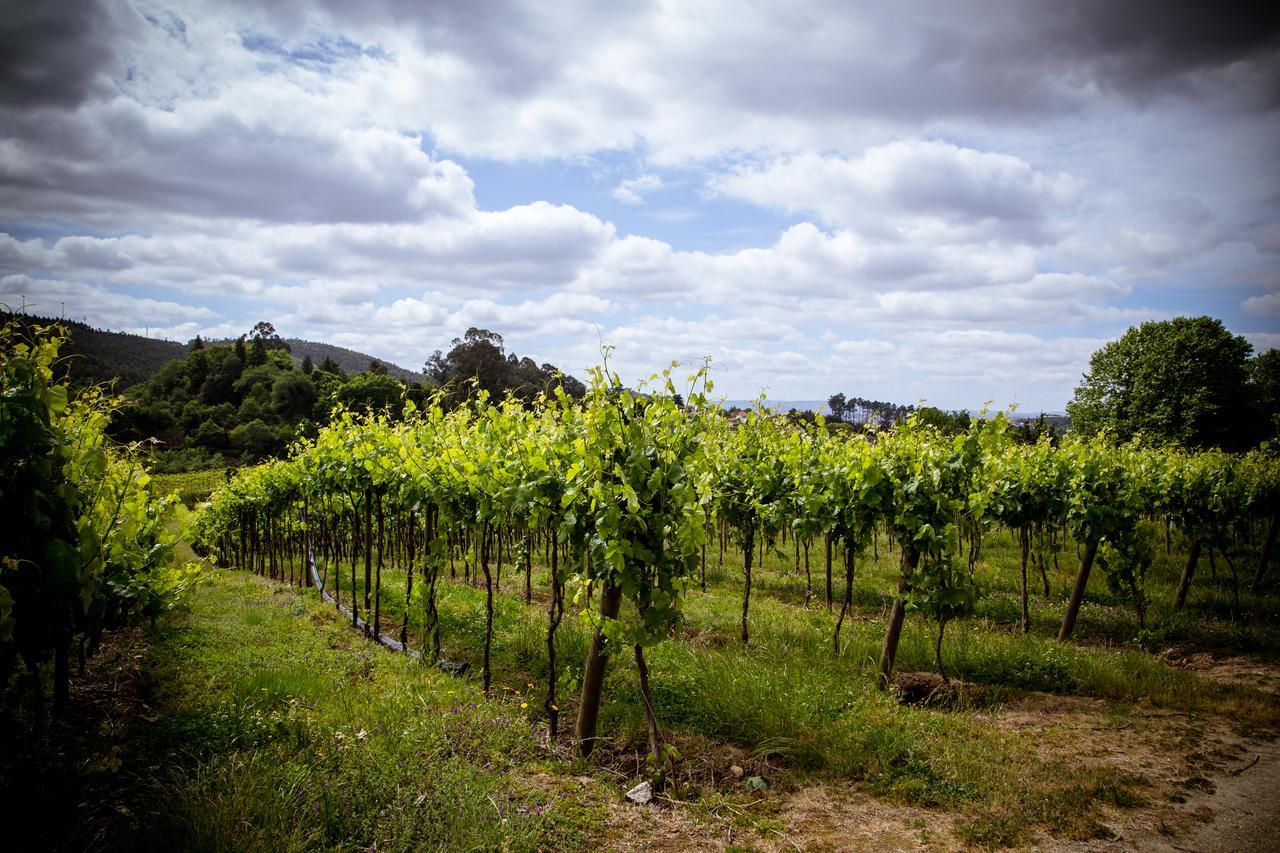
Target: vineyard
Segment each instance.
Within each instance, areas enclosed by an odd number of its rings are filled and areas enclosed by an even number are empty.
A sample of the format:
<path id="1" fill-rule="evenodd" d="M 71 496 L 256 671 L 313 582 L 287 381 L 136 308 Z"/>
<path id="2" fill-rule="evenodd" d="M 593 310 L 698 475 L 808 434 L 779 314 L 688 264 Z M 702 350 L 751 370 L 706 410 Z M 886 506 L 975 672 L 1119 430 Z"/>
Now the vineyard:
<path id="1" fill-rule="evenodd" d="M 838 788 L 850 784 L 891 815 L 858 843 L 998 847 L 1044 840 L 1105 838 L 1127 808 L 1162 815 L 1147 831 L 1170 836 L 1173 805 L 1198 792 L 1280 726 L 1274 683 L 1202 677 L 1187 660 L 1273 660 L 1280 651 L 1280 597 L 1269 571 L 1280 508 L 1280 464 L 1266 445 L 1241 456 L 1075 437 L 1024 442 L 1000 413 L 949 436 L 913 419 L 881 432 L 789 423 L 760 409 L 735 426 L 711 403 L 705 369 L 678 385 L 664 373 L 636 392 L 601 367 L 581 400 L 558 389 L 533 400 L 477 398 L 455 409 L 437 397 L 398 416 L 343 413 L 280 460 L 227 473 L 151 477 L 132 446 L 112 446 L 102 430 L 116 403 L 95 390 L 74 397 L 52 380 L 59 340 L 48 336 L 6 340 L 5 380 L 7 485 L 12 517 L 32 519 L 7 542 L 0 609 L 7 739 L 32 719 L 39 739 L 50 658 L 56 723 L 74 728 L 75 697 L 118 695 L 121 678 L 139 680 L 132 725 L 94 723 L 115 739 L 77 759 L 91 776 L 133 764 L 173 770 L 125 802 L 108 788 L 99 811 L 124 848 L 299 849 L 774 847 L 840 848 L 849 843 Z M 44 787 L 20 781 L 45 759 L 21 745 L 3 762 L 8 802 L 21 812 Z M 651 801 L 640 825 L 622 793 L 643 783 Z M 1151 753 L 1142 763 L 1108 764 L 1107 755 L 1131 752 L 1130 734 Z M 56 822 L 29 826 L 31 847 L 55 846 Z M 151 624 L 151 648 L 127 646 L 136 624 Z M 206 562 L 238 572 L 201 571 L 187 541 Z M 94 802 L 79 790 L 66 803 Z"/>
<path id="2" fill-rule="evenodd" d="M 42 670 L 52 657 L 54 709 L 66 705 L 73 650 L 80 663 L 97 648 L 104 631 L 140 618 L 153 620 L 170 608 L 198 574 L 198 569 L 171 566 L 172 547 L 177 540 L 177 501 L 157 491 L 134 446 L 119 447 L 108 440 L 105 427 L 119 402 L 96 387 L 76 396 L 54 379 L 64 338 L 48 330 L 9 324 L 0 329 L 0 514 L 6 520 L 0 579 L 0 687 L 8 685 L 20 659 L 38 707 L 43 701 Z"/>
<path id="3" fill-rule="evenodd" d="M 698 758 L 675 744 L 726 739 L 761 759 L 871 781 L 876 790 L 915 802 L 945 804 L 983 796 L 951 781 L 967 758 L 939 753 L 914 719 L 887 711 L 886 700 L 959 708 L 1025 690 L 1070 693 L 1190 712 L 1214 710 L 1256 727 L 1276 724 L 1275 698 L 1247 689 L 1222 688 L 1161 664 L 1142 649 L 1203 636 L 1240 651 L 1273 646 L 1275 599 L 1265 574 L 1276 535 L 1280 466 L 1266 448 L 1241 456 L 1111 444 L 1103 437 L 1017 445 L 1002 414 L 982 420 L 958 437 L 944 437 L 913 421 L 879 435 L 853 437 L 829 428 L 791 429 L 759 411 L 735 428 L 707 404 L 704 372 L 677 389 L 666 373 L 647 394 L 629 391 L 600 369 L 582 403 L 555 394 L 530 404 L 486 400 L 447 412 L 437 405 L 398 420 L 344 416 L 283 460 L 246 471 L 212 497 L 197 521 L 198 539 L 217 561 L 303 587 L 317 582 L 354 627 L 454 672 L 472 667 L 484 696 L 518 696 L 522 715 L 541 724 L 547 742 L 589 757 L 600 744 L 625 751 L 639 725 L 648 755 L 642 776 L 674 796 L 699 785 Z M 1185 614 L 1190 601 L 1211 618 L 1193 623 Z"/>

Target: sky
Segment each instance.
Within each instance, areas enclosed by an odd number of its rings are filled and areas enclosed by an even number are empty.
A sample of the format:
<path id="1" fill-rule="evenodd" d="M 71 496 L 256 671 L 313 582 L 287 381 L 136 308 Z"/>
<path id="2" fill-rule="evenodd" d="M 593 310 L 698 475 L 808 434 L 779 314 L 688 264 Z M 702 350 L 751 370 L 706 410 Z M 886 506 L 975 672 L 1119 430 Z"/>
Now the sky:
<path id="1" fill-rule="evenodd" d="M 1280 345 L 1280 28 L 1273 3 L 974 0 L 878 4 L 779 2 L 539 2 L 279 0 L 275 2 L 0 2 L 0 303 L 160 338 L 236 337 L 266 319 L 283 334 L 357 349 L 414 370 L 472 326 L 503 334 L 508 350 L 583 376 L 608 351 L 610 367 L 631 383 L 669 365 L 710 362 L 717 395 L 822 400 L 834 394 L 944 407 L 1062 411 L 1095 350 L 1142 321 L 1209 314 L 1262 350 Z"/>

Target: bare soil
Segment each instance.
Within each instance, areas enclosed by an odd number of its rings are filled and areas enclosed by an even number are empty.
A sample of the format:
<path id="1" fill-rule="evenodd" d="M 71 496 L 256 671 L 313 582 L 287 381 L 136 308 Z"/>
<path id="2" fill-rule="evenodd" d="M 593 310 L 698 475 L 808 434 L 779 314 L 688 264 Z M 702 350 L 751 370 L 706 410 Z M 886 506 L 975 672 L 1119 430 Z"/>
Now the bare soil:
<path id="1" fill-rule="evenodd" d="M 1248 733 L 1225 719 L 1142 707 L 1118 711 L 1102 700 L 1045 694 L 1029 694 L 998 709 L 980 712 L 985 722 L 1021 734 L 1044 757 L 1104 768 L 1144 778 L 1143 803 L 1131 808 L 1106 807 L 1103 839 L 1067 841 L 1041 835 L 1024 848 L 1045 851 L 1272 851 L 1280 848 L 1280 742 L 1274 733 Z M 662 799 L 641 807 L 614 796 L 610 811 L 608 850 L 723 850 L 965 850 L 955 833 L 956 815 L 877 800 L 854 785 L 819 784 L 790 787 L 785 783 L 756 800 L 726 802 L 712 809 Z M 1255 660 L 1195 655 L 1183 663 L 1209 678 L 1278 693 L 1280 666 Z M 709 764 L 700 775 L 719 777 L 718 790 L 733 791 L 733 780 L 723 774 L 738 760 L 745 775 L 760 770 L 745 757 L 704 744 L 680 744 L 687 755 L 702 755 Z M 938 687 L 910 683 L 905 694 Z"/>

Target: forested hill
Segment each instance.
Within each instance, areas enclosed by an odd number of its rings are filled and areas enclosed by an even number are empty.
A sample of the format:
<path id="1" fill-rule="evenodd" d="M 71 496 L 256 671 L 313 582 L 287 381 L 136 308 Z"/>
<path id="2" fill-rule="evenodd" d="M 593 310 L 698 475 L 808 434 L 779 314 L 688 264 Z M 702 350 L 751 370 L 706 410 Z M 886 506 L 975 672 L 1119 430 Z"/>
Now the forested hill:
<path id="1" fill-rule="evenodd" d="M 166 363 L 187 356 L 190 342 L 178 342 L 95 328 L 84 323 L 35 315 L 0 312 L 0 325 L 13 320 L 26 324 L 43 326 L 59 324 L 67 330 L 71 340 L 62 349 L 71 382 L 77 385 L 115 381 L 115 390 L 121 391 L 145 381 L 158 373 Z M 308 354 L 315 365 L 321 365 L 327 357 L 348 373 L 367 372 L 375 358 L 371 355 L 328 344 L 297 339 L 287 339 L 291 357 L 298 366 Z M 384 362 L 388 374 L 406 383 L 427 381 L 424 374 Z"/>
<path id="2" fill-rule="evenodd" d="M 284 340 L 295 362 L 299 364 L 309 355 L 314 365 L 319 365 L 330 359 L 348 373 L 359 373 L 368 371 L 374 358 L 370 355 L 330 344 L 302 340 L 289 338 Z M 425 383 L 428 378 L 422 373 L 413 371 L 384 361 L 388 374 L 406 383 L 418 382 Z"/>
<path id="3" fill-rule="evenodd" d="M 72 384 L 94 384 L 116 380 L 115 389 L 119 391 L 142 382 L 154 375 L 167 363 L 184 356 L 188 350 L 186 344 L 120 332 L 101 330 L 80 322 L 32 315 L 0 312 L 0 325 L 12 320 L 23 324 L 45 326 L 59 324 L 67 330 L 71 340 L 60 350 Z"/>

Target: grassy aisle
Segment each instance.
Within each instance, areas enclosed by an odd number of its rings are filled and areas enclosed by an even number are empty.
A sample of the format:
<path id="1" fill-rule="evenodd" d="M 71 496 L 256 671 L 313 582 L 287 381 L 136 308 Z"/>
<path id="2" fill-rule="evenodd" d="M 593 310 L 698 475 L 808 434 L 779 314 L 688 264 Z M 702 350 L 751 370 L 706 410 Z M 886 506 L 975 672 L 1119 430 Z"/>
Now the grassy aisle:
<path id="1" fill-rule="evenodd" d="M 149 797 L 138 846 L 147 849 L 217 850 L 412 849 L 580 849 L 588 843 L 588 828 L 598 824 L 604 789 L 524 784 L 542 762 L 537 731 L 518 700 L 484 702 L 472 685 L 370 646 L 315 600 L 244 574 L 220 571 L 193 596 L 190 613 L 157 632 L 150 651 L 156 697 L 162 710 L 150 734 L 153 751 L 166 759 Z"/>
<path id="2" fill-rule="evenodd" d="M 570 724 L 588 631 L 571 613 L 558 635 L 562 673 L 545 671 L 545 601 L 523 605 L 518 578 L 507 575 L 497 602 L 494 643 L 495 699 L 484 701 L 474 679 L 458 679 L 373 646 L 315 595 L 236 571 L 218 570 L 192 594 L 188 609 L 151 631 L 126 631 L 77 687 L 81 718 L 62 724 L 68 749 L 46 770 L 26 768 L 5 786 L 15 815 L 49 802 L 67 802 L 64 815 L 37 825 L 24 849 L 235 850 L 608 849 L 644 846 L 659 832 L 678 846 L 727 837 L 749 848 L 780 846 L 783 832 L 803 833 L 796 806 L 816 794 L 836 802 L 824 819 L 870 794 L 894 827 L 908 819 L 951 826 L 951 840 L 983 847 L 1024 844 L 1041 834 L 1080 840 L 1099 834 L 1108 815 L 1154 801 L 1161 784 L 1138 762 L 1080 762 L 1001 720 L 1003 707 L 1033 689 L 1088 698 L 1089 720 L 1068 724 L 1060 738 L 1083 749 L 1098 732 L 1148 732 L 1147 709 L 1188 717 L 1221 716 L 1244 730 L 1273 730 L 1280 715 L 1275 699 L 1251 689 L 1212 683 L 1138 649 L 1057 645 L 1042 632 L 1023 638 L 989 615 L 959 622 L 950 632 L 947 653 L 951 673 L 984 685 L 977 702 L 953 710 L 906 706 L 875 689 L 873 659 L 883 629 L 875 589 L 893 556 L 863 564 L 853 612 L 834 660 L 829 640 L 835 617 L 819 605 L 805 611 L 792 566 L 771 554 L 752 613 L 753 644 L 744 649 L 735 638 L 740 601 L 733 564 L 710 572 L 710 591 L 691 595 L 685 628 L 651 653 L 657 714 L 684 756 L 683 806 L 638 809 L 619 803 L 622 791 L 643 777 L 644 729 L 634 671 L 623 658 L 610 665 L 601 727 L 607 740 L 587 767 L 545 748 L 541 697 L 548 676 L 562 680 L 559 702 Z M 483 590 L 442 578 L 440 592 L 445 655 L 476 664 L 483 635 Z M 929 625 L 912 619 L 899 657 L 904 670 L 931 667 Z M 404 610 L 404 574 L 384 572 L 384 630 L 397 626 Z M 1122 624 L 1122 605 L 1095 605 L 1101 624 Z M 1249 643 L 1273 646 L 1269 618 Z M 744 787 L 753 773 L 768 777 L 766 793 Z M 1008 549 L 993 537 L 987 556 L 999 561 Z M 994 586 L 1008 579 L 983 566 Z"/>

